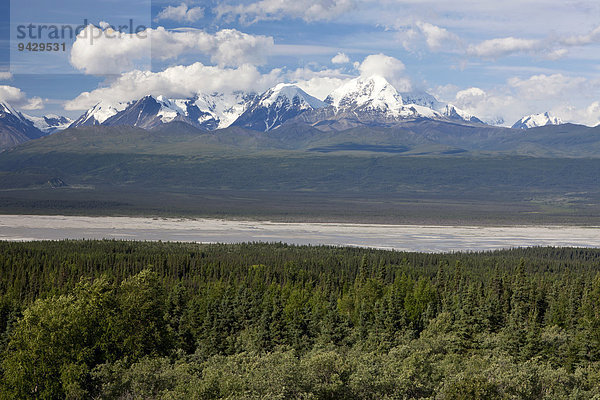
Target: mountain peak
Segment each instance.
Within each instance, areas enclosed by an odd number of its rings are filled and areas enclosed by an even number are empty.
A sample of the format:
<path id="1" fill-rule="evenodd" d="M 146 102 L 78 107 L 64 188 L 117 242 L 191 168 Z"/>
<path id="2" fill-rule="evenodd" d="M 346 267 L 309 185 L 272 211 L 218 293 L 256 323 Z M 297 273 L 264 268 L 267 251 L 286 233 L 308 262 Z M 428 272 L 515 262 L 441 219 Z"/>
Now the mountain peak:
<path id="1" fill-rule="evenodd" d="M 26 141 L 44 136 L 44 132 L 43 132 L 35 126 L 33 121 L 6 102 L 0 102 L 0 150 Z"/>
<path id="2" fill-rule="evenodd" d="M 100 101 L 87 111 L 74 122 L 70 125 L 72 127 L 89 126 L 102 124 L 111 117 L 115 115 L 126 108 L 131 103 L 126 103 L 124 102 L 115 104 L 104 101 Z"/>
<path id="3" fill-rule="evenodd" d="M 528 129 L 532 128 L 545 126 L 550 125 L 560 125 L 564 122 L 558 117 L 551 115 L 548 111 L 543 113 L 535 114 L 523 117 L 512 126 L 513 129 Z"/>
<path id="4" fill-rule="evenodd" d="M 452 104 L 447 104 L 444 109 L 443 114 L 450 119 L 461 121 L 469 122 L 478 123 L 484 124 L 485 123 L 475 116 L 469 113 L 458 108 Z"/>
<path id="5" fill-rule="evenodd" d="M 269 131 L 275 129 L 288 120 L 296 117 L 305 112 L 325 108 L 328 104 L 308 94 L 296 85 L 281 83 L 268 90 L 258 97 L 242 115 L 235 121 L 234 125 L 261 131 Z"/>
<path id="6" fill-rule="evenodd" d="M 328 105 L 320 100 L 308 94 L 304 90 L 293 84 L 281 83 L 265 92 L 261 97 L 260 104 L 263 106 L 268 107 L 272 106 L 275 102 L 282 101 L 292 103 L 297 102 L 301 108 L 320 108 L 325 107 Z"/>
<path id="7" fill-rule="evenodd" d="M 1 102 L 0 100 L 0 112 L 4 114 L 9 114 L 21 120 L 25 120 L 25 119 L 22 113 L 16 110 L 13 106 L 6 102 Z"/>
<path id="8" fill-rule="evenodd" d="M 403 102 L 402 97 L 397 91 L 386 79 L 379 75 L 372 75 L 368 77 L 359 77 L 351 80 L 332 92 L 324 101 L 339 110 L 364 109 L 390 113 L 395 116 L 399 115 L 403 107 Z"/>

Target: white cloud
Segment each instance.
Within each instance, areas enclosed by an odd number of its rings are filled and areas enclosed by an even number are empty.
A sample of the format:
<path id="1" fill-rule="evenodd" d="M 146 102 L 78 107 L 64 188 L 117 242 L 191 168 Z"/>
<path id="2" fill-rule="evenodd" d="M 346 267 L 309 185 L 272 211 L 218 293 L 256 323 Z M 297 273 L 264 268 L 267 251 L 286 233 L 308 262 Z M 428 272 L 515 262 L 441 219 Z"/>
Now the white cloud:
<path id="1" fill-rule="evenodd" d="M 464 106 L 470 107 L 482 101 L 486 96 L 486 92 L 482 89 L 475 87 L 465 89 L 457 92 L 455 98 L 457 102 Z"/>
<path id="2" fill-rule="evenodd" d="M 568 46 L 580 46 L 600 42 L 600 25 L 588 33 L 584 35 L 579 35 L 569 36 L 564 38 L 560 40 L 561 43 Z"/>
<path id="3" fill-rule="evenodd" d="M 309 94 L 322 100 L 326 98 L 331 92 L 344 84 L 344 83 L 353 78 L 353 76 L 348 75 L 337 69 L 324 69 L 317 71 L 307 68 L 299 68 L 295 70 L 284 73 L 284 79 L 290 83 L 294 83 Z"/>
<path id="4" fill-rule="evenodd" d="M 243 23 L 255 23 L 262 20 L 278 20 L 286 18 L 299 18 L 308 22 L 330 20 L 356 8 L 356 0 L 261 0 L 247 4 L 221 4 L 214 9 L 219 17 L 227 16 L 231 18 L 237 18 Z"/>
<path id="5" fill-rule="evenodd" d="M 485 58 L 496 58 L 520 52 L 531 52 L 540 50 L 543 46 L 543 44 L 540 40 L 530 39 L 526 39 L 511 37 L 504 38 L 500 38 L 487 40 L 475 45 L 470 45 L 467 50 L 467 55 Z"/>
<path id="6" fill-rule="evenodd" d="M 340 52 L 338 54 L 331 59 L 331 63 L 336 64 L 345 64 L 350 62 L 350 58 L 344 53 Z"/>
<path id="7" fill-rule="evenodd" d="M 498 37 L 473 43 L 465 47 L 464 43 L 468 37 L 462 38 L 447 29 L 431 23 L 418 20 L 414 21 L 414 17 L 406 16 L 393 23 L 390 29 L 396 30 L 396 37 L 407 51 L 419 51 L 425 48 L 433 52 L 460 53 L 468 56 L 489 59 L 496 59 L 515 54 L 525 54 L 537 56 L 549 60 L 556 60 L 567 56 L 568 48 L 600 43 L 600 25 L 585 34 L 576 35 L 552 32 L 546 33 L 545 37 L 539 38 L 530 38 L 510 36 L 504 37 Z M 486 32 L 485 27 L 479 26 L 475 36 L 482 36 L 482 32 Z"/>
<path id="8" fill-rule="evenodd" d="M 440 49 L 448 42 L 454 42 L 458 41 L 458 37 L 448 31 L 448 30 L 429 23 L 418 21 L 420 22 L 415 23 L 425 37 L 427 45 L 430 49 L 435 51 Z"/>
<path id="9" fill-rule="evenodd" d="M 572 47 L 583 46 L 595 43 L 600 43 L 600 26 L 585 34 L 581 35 L 564 36 L 560 36 L 551 35 L 544 39 L 528 39 L 512 37 L 498 38 L 487 40 L 475 45 L 470 45 L 467 50 L 468 55 L 477 57 L 495 59 L 500 57 L 518 53 L 537 54 L 551 60 L 555 60 L 564 57 L 568 52 L 566 48 Z"/>
<path id="10" fill-rule="evenodd" d="M 283 71 L 275 69 L 265 74 L 261 74 L 254 65 L 245 65 L 235 68 L 223 68 L 215 66 L 207 66 L 198 62 L 188 66 L 173 66 L 159 72 L 142 71 L 136 70 L 125 73 L 105 87 L 101 87 L 90 92 L 83 92 L 73 100 L 66 102 L 65 109 L 70 110 L 86 110 L 102 100 L 108 104 L 136 100 L 146 95 L 163 95 L 173 98 L 188 98 L 200 93 L 224 92 L 229 93 L 236 91 L 263 91 L 279 82 Z"/>
<path id="11" fill-rule="evenodd" d="M 101 29 L 89 24 L 78 36 L 71 50 L 70 59 L 72 65 L 87 74 L 101 75 L 108 74 L 116 74 L 137 68 L 148 69 L 152 58 L 164 60 L 175 59 L 183 54 L 189 55 L 194 53 L 210 55 L 211 61 L 221 66 L 238 66 L 250 63 L 255 64 L 264 64 L 267 55 L 274 45 L 272 37 L 250 35 L 233 29 L 225 29 L 212 34 L 196 29 L 182 29 L 175 31 L 170 31 L 160 27 L 153 29 L 149 28 L 139 34 L 121 34 L 110 29 Z"/>
<path id="12" fill-rule="evenodd" d="M 505 85 L 499 86 L 486 90 L 474 87 L 461 90 L 455 86 L 449 85 L 438 87 L 434 92 L 441 100 L 449 102 L 489 123 L 502 121 L 502 125 L 510 126 L 524 116 L 548 111 L 567 122 L 589 125 L 596 125 L 600 116 L 600 110 L 597 95 L 600 85 L 600 80 L 559 74 L 537 74 L 525 79 L 516 77 L 508 79 Z"/>
<path id="13" fill-rule="evenodd" d="M 357 67 L 361 75 L 367 77 L 373 75 L 380 75 L 387 79 L 398 91 L 402 92 L 411 90 L 411 84 L 409 79 L 404 74 L 405 66 L 399 59 L 382 54 L 374 54 L 366 57 Z"/>
<path id="14" fill-rule="evenodd" d="M 195 7 L 189 8 L 187 4 L 182 2 L 179 6 L 169 6 L 160 11 L 154 21 L 165 20 L 172 20 L 180 22 L 195 22 L 203 18 L 204 14 L 204 8 L 200 7 Z"/>
<path id="15" fill-rule="evenodd" d="M 515 78 L 508 79 L 508 84 L 517 91 L 517 95 L 521 98 L 527 100 L 544 100 L 550 98 L 559 98 L 563 99 L 579 93 L 583 93 L 590 88 L 591 83 L 588 79 L 581 77 L 571 77 L 560 74 L 555 74 L 549 75 L 542 74 L 532 76 L 527 79 Z"/>
<path id="16" fill-rule="evenodd" d="M 20 108 L 24 110 L 39 110 L 45 108 L 44 101 L 42 98 L 36 96 L 37 97 L 28 98 L 26 104 L 21 105 Z"/>
<path id="17" fill-rule="evenodd" d="M 337 69 L 322 69 L 317 71 L 307 68 L 299 68 L 288 72 L 277 68 L 262 74 L 256 67 L 248 64 L 235 68 L 226 68 L 204 65 L 198 62 L 188 66 L 173 66 L 159 72 L 142 71 L 136 70 L 125 73 L 115 80 L 108 82 L 108 85 L 89 92 L 82 93 L 74 99 L 66 103 L 66 110 L 86 110 L 101 101 L 111 104 L 136 100 L 146 95 L 164 95 L 171 98 L 189 98 L 201 93 L 210 93 L 217 92 L 230 93 L 235 91 L 262 92 L 281 82 L 295 83 L 308 93 L 318 98 L 323 99 L 332 91 L 353 77 L 348 75 Z"/>
<path id="18" fill-rule="evenodd" d="M 44 108 L 44 103 L 42 99 L 38 97 L 27 98 L 26 94 L 18 88 L 11 86 L 4 85 L 0 85 L 0 102 L 5 102 L 19 109 L 28 110 L 36 110 Z"/>
<path id="19" fill-rule="evenodd" d="M 1 73 L 0 71 L 0 80 L 10 80 L 14 77 L 13 76 L 10 72 L 6 71 L 2 71 Z"/>
<path id="20" fill-rule="evenodd" d="M 476 87 L 458 91 L 454 99 L 450 99 L 449 102 L 466 111 L 474 115 L 488 123 L 495 124 L 510 125 L 515 121 L 525 115 L 522 107 L 522 103 L 515 98 L 509 93 L 488 92 Z"/>
<path id="21" fill-rule="evenodd" d="M 134 34 L 120 34 L 110 28 L 101 29 L 89 24 L 77 37 L 72 47 L 70 55 L 70 62 L 76 68 L 87 74 L 116 74 L 134 67 L 134 62 L 144 59 L 147 65 L 150 61 L 151 48 L 148 36 L 149 28 L 138 35 Z"/>
<path id="22" fill-rule="evenodd" d="M 568 105 L 561 105 L 554 107 L 551 111 L 552 114 L 560 117 L 563 121 L 577 123 L 589 126 L 596 126 L 600 124 L 600 101 L 595 101 L 585 107 L 579 108 Z"/>

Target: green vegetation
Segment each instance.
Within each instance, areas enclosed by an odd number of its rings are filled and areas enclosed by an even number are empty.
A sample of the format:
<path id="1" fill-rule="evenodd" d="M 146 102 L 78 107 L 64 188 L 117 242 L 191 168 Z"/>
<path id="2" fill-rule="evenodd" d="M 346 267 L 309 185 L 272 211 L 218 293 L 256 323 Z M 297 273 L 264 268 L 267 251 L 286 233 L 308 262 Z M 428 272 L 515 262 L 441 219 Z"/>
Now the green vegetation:
<path id="1" fill-rule="evenodd" d="M 483 253 L 423 254 L 331 247 L 299 247 L 275 244 L 208 245 L 109 241 L 64 241 L 58 242 L 0 243 L 0 398 L 231 399 L 400 399 L 407 398 L 472 399 L 587 399 L 600 396 L 600 250 L 537 248 Z"/>
<path id="2" fill-rule="evenodd" d="M 588 140 L 596 140 L 598 130 L 586 128 L 570 141 L 589 151 L 559 153 L 561 139 L 569 137 L 565 127 L 524 133 L 486 127 L 472 128 L 450 124 L 415 124 L 415 132 L 406 129 L 356 128 L 341 132 L 322 132 L 302 126 L 290 126 L 266 134 L 233 128 L 212 132 L 198 131 L 182 124 L 168 125 L 150 131 L 129 127 L 96 127 L 66 130 L 0 153 L 0 213 L 11 213 L 180 216 L 196 217 L 223 216 L 282 220 L 456 224 L 600 224 L 600 157 Z M 535 140 L 554 141 L 549 152 L 491 152 L 477 142 L 491 140 L 509 146 L 510 140 Z M 441 135 L 474 145 L 466 152 L 458 145 L 439 145 L 433 140 Z"/>
<path id="3" fill-rule="evenodd" d="M 409 157 L 398 155 L 377 155 L 369 156 L 307 153 L 215 155 L 202 154 L 198 156 L 102 153 L 31 153 L 14 151 L 0 154 L 0 213 L 69 213 L 169 215 L 184 216 L 212 216 L 233 215 L 252 218 L 359 221 L 363 222 L 502 223 L 506 222 L 539 223 L 599 224 L 600 206 L 600 159 L 547 159 L 520 157 Z"/>

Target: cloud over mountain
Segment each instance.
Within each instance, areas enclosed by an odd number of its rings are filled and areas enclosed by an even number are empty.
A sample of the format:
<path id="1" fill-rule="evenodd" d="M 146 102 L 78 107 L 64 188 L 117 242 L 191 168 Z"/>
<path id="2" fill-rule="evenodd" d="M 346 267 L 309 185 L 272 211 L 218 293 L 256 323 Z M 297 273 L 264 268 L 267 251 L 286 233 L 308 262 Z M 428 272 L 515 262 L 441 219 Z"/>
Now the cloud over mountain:
<path id="1" fill-rule="evenodd" d="M 219 66 L 240 66 L 249 63 L 259 65 L 265 62 L 266 57 L 275 44 L 272 37 L 247 34 L 234 29 L 224 29 L 212 34 L 196 29 L 167 30 L 161 26 L 155 29 L 149 28 L 136 34 L 114 32 L 110 27 L 103 29 L 89 24 L 78 36 L 73 45 L 70 55 L 70 61 L 73 66 L 86 74 L 99 75 L 123 73 L 138 68 L 149 69 L 152 59 L 168 60 L 176 58 L 184 54 L 204 54 L 209 56 L 211 61 Z"/>
<path id="2" fill-rule="evenodd" d="M 20 89 L 12 86 L 4 85 L 0 85 L 0 102 L 6 102 L 11 104 L 21 109 L 26 110 L 37 110 L 43 108 L 43 100 L 39 97 L 34 97 L 28 98 L 24 92 Z"/>

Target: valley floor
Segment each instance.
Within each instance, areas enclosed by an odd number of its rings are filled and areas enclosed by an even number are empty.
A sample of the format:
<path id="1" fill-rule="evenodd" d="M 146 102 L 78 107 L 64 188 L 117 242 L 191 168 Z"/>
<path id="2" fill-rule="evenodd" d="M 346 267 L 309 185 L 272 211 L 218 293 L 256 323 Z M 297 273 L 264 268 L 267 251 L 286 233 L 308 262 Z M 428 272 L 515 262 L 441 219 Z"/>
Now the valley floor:
<path id="1" fill-rule="evenodd" d="M 239 220 L 315 223 L 347 223 L 464 226 L 543 225 L 600 226 L 600 204 L 597 194 L 541 194 L 536 198 L 502 198 L 502 193 L 493 193 L 488 196 L 474 196 L 462 198 L 456 193 L 433 194 L 429 193 L 367 193 L 320 192 L 309 190 L 288 191 L 199 189 L 184 191 L 172 191 L 121 187 L 84 187 L 9 189 L 0 190 L 0 214 L 8 215 L 13 214 L 156 217 L 181 218 L 221 218 Z"/>
<path id="2" fill-rule="evenodd" d="M 600 227 L 548 226 L 454 226 L 373 224 L 270 222 L 219 219 L 191 219 L 120 217 L 49 216 L 40 215 L 0 215 L 0 240 L 22 241 L 78 239 L 108 239 L 191 242 L 204 243 L 280 242 L 298 245 L 327 245 L 364 247 L 408 251 L 432 252 L 479 251 L 537 246 L 580 247 L 600 247 Z"/>

